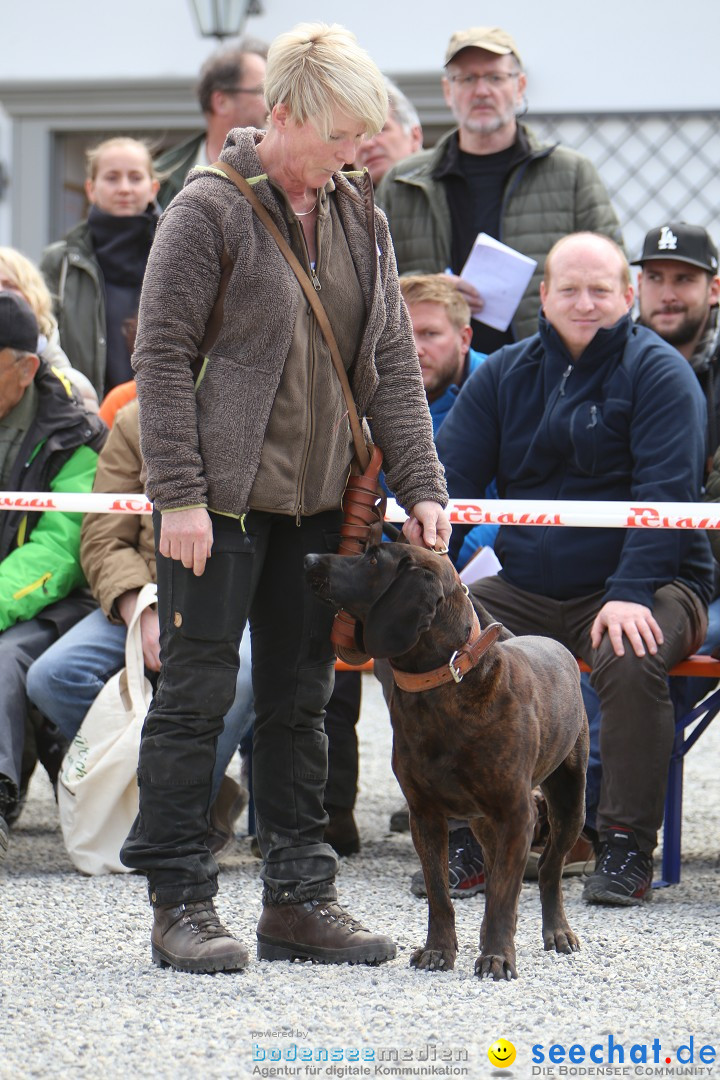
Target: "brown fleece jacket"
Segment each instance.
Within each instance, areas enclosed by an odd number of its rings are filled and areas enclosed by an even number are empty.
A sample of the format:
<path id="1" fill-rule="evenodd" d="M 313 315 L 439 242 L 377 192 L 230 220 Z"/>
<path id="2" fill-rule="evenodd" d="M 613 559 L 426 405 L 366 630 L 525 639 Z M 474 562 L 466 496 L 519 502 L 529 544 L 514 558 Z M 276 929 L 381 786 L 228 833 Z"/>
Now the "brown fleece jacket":
<path id="1" fill-rule="evenodd" d="M 233 184 L 216 173 L 194 171 L 161 219 L 146 271 L 133 364 L 137 374 L 142 448 L 148 471 L 147 493 L 161 511 L 201 504 L 221 513 L 244 514 L 258 468 L 268 422 L 295 330 L 300 294 L 292 271 L 277 246 Z M 395 260 L 384 214 L 375 210 L 376 242 L 371 239 L 360 185 L 370 183 L 368 175 L 334 176 L 335 200 L 365 302 L 367 316 L 349 376 L 359 411 L 369 418 L 373 437 L 384 452 L 387 481 L 400 503 L 408 509 L 424 498 L 445 504 L 447 497 L 443 470 L 438 460 L 409 317 L 400 295 Z M 226 292 L 224 322 L 196 394 L 191 367 L 217 294 L 223 248 L 234 264 Z M 263 135 L 251 129 L 230 131 L 221 157 L 246 177 L 261 176 L 263 169 L 254 147 Z M 276 192 L 266 179 L 253 187 L 289 242 L 290 236 Z"/>

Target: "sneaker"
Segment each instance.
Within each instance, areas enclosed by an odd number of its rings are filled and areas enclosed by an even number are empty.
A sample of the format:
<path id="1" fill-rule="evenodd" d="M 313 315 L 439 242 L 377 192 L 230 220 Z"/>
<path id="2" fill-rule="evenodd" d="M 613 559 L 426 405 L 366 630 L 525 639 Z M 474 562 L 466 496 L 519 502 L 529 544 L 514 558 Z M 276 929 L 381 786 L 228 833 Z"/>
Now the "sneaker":
<path id="1" fill-rule="evenodd" d="M 609 830 L 598 855 L 594 873 L 588 879 L 583 890 L 583 899 L 588 903 L 611 904 L 626 906 L 634 906 L 650 899 L 653 874 L 653 860 L 651 856 L 640 850 L 633 831 L 622 827 L 614 827 Z"/>
<path id="2" fill-rule="evenodd" d="M 392 939 L 386 936 L 372 933 L 335 901 L 310 900 L 304 903 L 265 904 L 257 928 L 257 957 L 261 960 L 309 960 L 321 963 L 379 964 L 396 956 L 396 947 Z"/>
<path id="3" fill-rule="evenodd" d="M 592 873 L 596 864 L 595 848 L 591 837 L 583 830 L 575 844 L 566 855 L 563 870 L 563 877 L 578 876 L 585 876 Z M 538 870 L 539 860 L 545 847 L 545 837 L 537 843 L 533 842 L 528 857 L 523 877 L 525 881 L 536 881 L 538 877 Z"/>
<path id="4" fill-rule="evenodd" d="M 473 896 L 478 893 L 484 891 L 485 885 L 484 863 L 482 849 L 468 825 L 451 830 L 449 837 L 449 893 L 451 898 L 460 899 Z M 416 897 L 427 897 L 423 869 L 414 873 L 411 883 L 411 891 Z"/>
<path id="5" fill-rule="evenodd" d="M 549 825 L 546 800 L 540 788 L 535 788 L 532 793 L 537 808 L 538 816 L 523 877 L 527 881 L 538 881 L 538 864 L 549 835 Z M 589 832 L 584 828 L 573 847 L 564 858 L 563 877 L 587 875 L 595 868 L 595 847 L 593 839 Z"/>
<path id="6" fill-rule="evenodd" d="M 216 913 L 212 899 L 198 901 L 154 906 L 154 920 L 151 937 L 152 962 L 161 967 L 172 967 L 180 971 L 199 973 L 210 973 L 218 971 L 240 971 L 246 967 L 249 959 L 247 951 L 222 925 Z"/>

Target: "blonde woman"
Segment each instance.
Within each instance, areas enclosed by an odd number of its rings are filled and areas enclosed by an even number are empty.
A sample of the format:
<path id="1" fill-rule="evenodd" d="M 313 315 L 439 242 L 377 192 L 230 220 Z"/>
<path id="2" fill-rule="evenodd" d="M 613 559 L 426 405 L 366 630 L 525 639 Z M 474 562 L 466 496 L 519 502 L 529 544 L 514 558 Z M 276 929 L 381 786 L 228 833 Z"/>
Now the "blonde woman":
<path id="1" fill-rule="evenodd" d="M 120 855 L 126 865 L 146 873 L 153 907 L 152 954 L 156 963 L 190 971 L 238 970 L 247 964 L 248 952 L 222 927 L 214 908 L 218 868 L 207 846 L 207 817 L 216 743 L 234 694 L 239 644 L 247 618 L 251 629 L 255 710 L 253 777 L 258 839 L 263 857 L 263 912 L 257 928 L 258 957 L 268 960 L 300 958 L 328 963 L 378 963 L 396 954 L 391 938 L 371 932 L 337 904 L 335 852 L 324 840 L 327 763 L 324 708 L 332 690 L 335 658 L 329 636 L 334 612 L 311 594 L 302 569 L 305 554 L 337 549 L 343 492 L 353 452 L 345 399 L 326 344 L 286 258 L 245 197 L 220 169 L 196 169 L 163 215 L 145 277 L 134 356 L 142 447 L 155 514 L 162 669 L 157 693 L 145 723 L 139 761 L 140 813 Z M 384 451 L 388 482 L 410 514 L 409 535 L 431 547 L 450 536 L 445 490 L 408 315 L 401 298 L 392 245 L 384 216 L 373 209 L 369 174 L 340 172 L 365 136 L 382 129 L 388 109 L 384 78 L 351 33 L 338 26 L 305 24 L 278 38 L 269 50 L 265 92 L 270 115 L 267 132 L 245 127 L 229 131 L 220 160 L 247 180 L 318 287 L 360 410 L 372 419 L 373 435 Z M 225 252 L 232 263 L 220 331 L 198 378 L 194 365 L 218 291 Z"/>
<path id="2" fill-rule="evenodd" d="M 84 188 L 91 207 L 87 219 L 73 228 L 64 239 L 49 246 L 43 254 L 41 268 L 54 300 L 61 344 L 72 364 L 89 378 L 100 398 L 115 386 L 132 378 L 130 352 L 124 326 L 136 317 L 143 277 L 158 218 L 155 199 L 159 186 L 149 149 L 143 142 L 127 137 L 116 137 L 104 141 L 87 152 L 87 176 Z"/>
<path id="3" fill-rule="evenodd" d="M 98 397 L 91 383 L 82 373 L 71 367 L 67 356 L 60 345 L 58 327 L 52 309 L 52 299 L 42 275 L 33 262 L 16 249 L 9 247 L 0 247 L 0 291 L 11 291 L 23 297 L 30 307 L 37 321 L 40 333 L 37 352 L 41 359 L 66 376 L 79 393 L 86 408 L 95 413 L 98 409 Z"/>

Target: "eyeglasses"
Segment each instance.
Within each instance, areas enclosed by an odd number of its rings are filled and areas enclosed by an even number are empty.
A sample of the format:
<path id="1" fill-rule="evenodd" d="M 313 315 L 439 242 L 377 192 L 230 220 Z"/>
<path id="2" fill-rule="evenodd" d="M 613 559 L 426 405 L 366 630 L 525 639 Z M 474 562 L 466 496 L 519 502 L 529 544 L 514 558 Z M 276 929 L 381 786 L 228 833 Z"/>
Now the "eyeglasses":
<path id="1" fill-rule="evenodd" d="M 239 87 L 227 89 L 221 91 L 227 94 L 244 94 L 261 95 L 264 93 L 264 89 L 261 85 L 256 87 L 249 88 Z"/>
<path id="2" fill-rule="evenodd" d="M 478 74 L 456 75 L 449 77 L 449 81 L 459 87 L 464 89 L 475 88 L 478 83 L 483 83 L 491 89 L 499 89 L 504 86 L 509 80 L 519 77 L 519 72 L 511 73 L 498 73 Z"/>

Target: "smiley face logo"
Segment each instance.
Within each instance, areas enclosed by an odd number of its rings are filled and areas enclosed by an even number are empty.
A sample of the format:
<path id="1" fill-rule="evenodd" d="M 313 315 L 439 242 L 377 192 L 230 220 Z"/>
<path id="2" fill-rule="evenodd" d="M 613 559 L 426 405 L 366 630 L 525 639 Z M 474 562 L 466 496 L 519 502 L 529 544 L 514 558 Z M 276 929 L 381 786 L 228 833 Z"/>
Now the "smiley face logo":
<path id="1" fill-rule="evenodd" d="M 496 1040 L 488 1049 L 488 1056 L 490 1063 L 498 1067 L 502 1068 L 510 1066 L 515 1060 L 516 1056 L 516 1050 L 513 1044 L 504 1038 Z"/>

